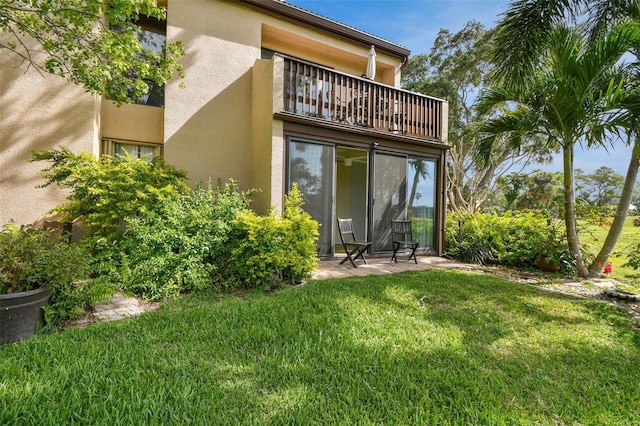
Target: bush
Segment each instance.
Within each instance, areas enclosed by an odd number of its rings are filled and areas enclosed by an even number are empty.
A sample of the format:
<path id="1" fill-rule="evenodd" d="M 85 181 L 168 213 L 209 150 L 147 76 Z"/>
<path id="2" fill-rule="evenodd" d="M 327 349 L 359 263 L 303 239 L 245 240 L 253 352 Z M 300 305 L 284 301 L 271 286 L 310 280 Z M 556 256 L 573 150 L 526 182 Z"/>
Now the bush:
<path id="1" fill-rule="evenodd" d="M 464 261 L 476 263 L 486 263 L 491 261 L 508 266 L 535 266 L 536 262 L 544 257 L 546 261 L 570 269 L 573 263 L 571 254 L 568 249 L 561 222 L 551 219 L 539 212 L 513 212 L 509 211 L 502 216 L 478 213 L 463 215 L 449 215 L 447 223 L 447 250 L 450 255 Z"/>
<path id="2" fill-rule="evenodd" d="M 294 185 L 290 193 L 285 199 L 285 206 L 283 217 L 279 219 L 272 214 L 262 217 L 248 211 L 242 212 L 237 220 L 237 233 L 234 240 L 236 244 L 231 251 L 230 264 L 231 279 L 246 287 L 255 287 L 269 284 L 275 278 L 293 284 L 309 277 L 318 265 L 316 242 L 318 235 L 318 223 L 302 209 L 303 198 L 298 186 Z"/>
<path id="3" fill-rule="evenodd" d="M 117 266 L 103 268 L 105 273 L 118 280 L 126 291 L 151 300 L 161 300 L 181 292 L 207 289 L 230 290 L 240 287 L 250 288 L 270 284 L 275 278 L 292 283 L 308 277 L 317 266 L 316 248 L 314 243 L 318 233 L 318 225 L 302 208 L 302 195 L 296 186 L 285 200 L 285 210 L 282 219 L 274 215 L 260 216 L 249 210 L 250 192 L 239 192 L 235 182 L 231 181 L 223 187 L 203 189 L 200 184 L 193 192 L 165 198 L 155 211 L 149 211 L 128 222 L 121 242 L 114 243 L 102 238 L 100 242 L 104 250 L 105 263 Z"/>
<path id="4" fill-rule="evenodd" d="M 0 234 L 0 294 L 22 292 L 48 286 L 51 290 L 49 304 L 45 310 L 47 324 L 55 325 L 66 319 L 82 314 L 101 290 L 101 284 L 88 280 L 89 266 L 89 259 L 85 248 L 79 244 L 69 244 L 67 235 L 25 226 L 20 227 L 12 223 L 4 226 Z"/>
<path id="5" fill-rule="evenodd" d="M 214 190 L 210 186 L 205 189 L 199 184 L 195 190 L 182 194 L 176 194 L 164 198 L 153 211 L 147 211 L 136 218 L 127 221 L 127 228 L 120 244 L 111 245 L 107 240 L 101 241 L 107 254 L 120 250 L 121 254 L 116 260 L 117 270 L 105 268 L 110 274 L 118 276 L 125 290 L 150 300 L 161 300 L 181 292 L 217 287 L 222 290 L 228 284 L 218 276 L 226 274 L 230 235 L 233 230 L 235 218 L 243 211 L 248 209 L 250 192 L 239 193 L 235 181 L 231 181 L 224 187 L 219 187 Z M 105 255 L 107 262 L 114 262 L 113 257 Z"/>
<path id="6" fill-rule="evenodd" d="M 186 172 L 179 170 L 165 163 L 162 157 L 156 157 L 150 162 L 125 156 L 107 156 L 97 159 L 89 152 L 74 154 L 66 147 L 32 153 L 32 161 L 47 161 L 52 163 L 40 173 L 47 181 L 41 187 L 55 184 L 62 188 L 71 189 L 66 202 L 55 207 L 54 212 L 61 214 L 66 221 L 80 220 L 96 234 L 113 238 L 126 220 L 155 210 L 165 198 L 188 191 Z"/>

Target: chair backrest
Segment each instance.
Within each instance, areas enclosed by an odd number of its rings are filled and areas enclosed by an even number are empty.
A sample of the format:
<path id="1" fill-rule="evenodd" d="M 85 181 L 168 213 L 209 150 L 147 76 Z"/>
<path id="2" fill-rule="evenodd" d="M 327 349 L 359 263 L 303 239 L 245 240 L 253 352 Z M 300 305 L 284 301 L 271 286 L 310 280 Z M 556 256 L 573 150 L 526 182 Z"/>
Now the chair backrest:
<path id="1" fill-rule="evenodd" d="M 408 220 L 392 220 L 392 241 L 403 241 L 412 240 L 412 222 Z"/>
<path id="2" fill-rule="evenodd" d="M 356 241 L 355 233 L 353 227 L 352 218 L 348 218 L 342 219 L 338 218 L 338 226 L 341 239 L 343 243 Z M 345 239 L 350 235 L 350 240 Z"/>

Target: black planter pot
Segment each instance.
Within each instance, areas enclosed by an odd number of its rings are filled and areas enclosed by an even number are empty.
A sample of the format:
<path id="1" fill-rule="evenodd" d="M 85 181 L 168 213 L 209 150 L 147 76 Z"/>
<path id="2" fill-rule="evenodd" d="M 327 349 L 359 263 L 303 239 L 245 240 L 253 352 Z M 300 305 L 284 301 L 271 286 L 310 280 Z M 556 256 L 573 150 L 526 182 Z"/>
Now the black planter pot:
<path id="1" fill-rule="evenodd" d="M 44 312 L 43 307 L 47 305 L 51 291 L 48 287 L 43 287 L 38 289 L 19 293 L 0 295 L 0 344 L 10 343 L 33 336 L 38 329 L 41 328 L 44 322 Z"/>

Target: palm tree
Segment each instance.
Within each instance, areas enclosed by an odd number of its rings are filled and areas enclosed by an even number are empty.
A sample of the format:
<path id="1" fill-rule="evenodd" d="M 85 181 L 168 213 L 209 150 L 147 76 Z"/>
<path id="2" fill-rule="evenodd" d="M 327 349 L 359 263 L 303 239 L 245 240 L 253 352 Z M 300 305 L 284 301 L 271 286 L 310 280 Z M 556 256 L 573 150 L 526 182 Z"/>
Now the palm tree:
<path id="1" fill-rule="evenodd" d="M 413 179 L 409 200 L 407 211 L 411 211 L 417 194 L 417 187 L 420 181 L 425 179 L 429 176 L 429 169 L 427 161 L 419 159 L 411 159 L 409 163 L 414 170 Z"/>
<path id="2" fill-rule="evenodd" d="M 486 113 L 497 106 L 512 106 L 509 110 L 488 121 L 481 129 L 488 135 L 480 145 L 480 150 L 488 160 L 495 141 L 500 137 L 506 137 L 515 149 L 522 144 L 529 137 L 544 135 L 547 150 L 562 150 L 564 175 L 564 217 L 569 248 L 574 255 L 579 273 L 586 276 L 589 272 L 585 266 L 580 247 L 575 211 L 574 174 L 574 151 L 576 144 L 584 142 L 590 145 L 602 145 L 613 140 L 629 122 L 629 110 L 620 108 L 624 102 L 632 102 L 631 93 L 624 87 L 630 77 L 627 68 L 616 64 L 629 48 L 640 45 L 640 24 L 633 22 L 624 22 L 593 39 L 586 38 L 577 28 L 555 22 L 547 33 L 544 49 L 536 49 L 538 56 L 534 64 L 525 64 L 525 71 L 518 75 L 527 82 L 523 85 L 513 80 L 513 75 L 500 71 L 502 85 L 482 93 L 478 105 L 480 113 Z"/>
<path id="3" fill-rule="evenodd" d="M 495 75 L 504 85 L 512 90 L 518 90 L 528 85 L 539 58 L 549 44 L 550 29 L 555 25 L 562 22 L 582 20 L 588 37 L 593 40 L 604 34 L 615 25 L 625 20 L 640 20 L 640 3 L 636 0 L 518 0 L 513 3 L 498 26 L 496 37 L 495 64 Z M 640 147 L 637 138 L 637 120 L 631 116 L 627 124 L 627 143 L 634 145 L 627 172 L 623 189 L 613 222 L 603 246 L 588 270 L 590 276 L 599 276 L 613 250 L 623 228 L 640 165 Z M 629 50 L 638 59 L 638 45 Z"/>

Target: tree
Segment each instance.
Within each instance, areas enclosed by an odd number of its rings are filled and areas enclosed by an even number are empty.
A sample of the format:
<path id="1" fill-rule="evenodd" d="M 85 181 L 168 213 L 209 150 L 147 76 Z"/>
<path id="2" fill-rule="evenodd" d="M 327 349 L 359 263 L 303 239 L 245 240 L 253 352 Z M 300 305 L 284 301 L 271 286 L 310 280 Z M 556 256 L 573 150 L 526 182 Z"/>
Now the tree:
<path id="1" fill-rule="evenodd" d="M 452 210 L 476 211 L 486 205 L 496 189 L 496 178 L 504 174 L 516 165 L 523 167 L 533 161 L 542 161 L 538 153 L 523 147 L 518 153 L 506 146 L 487 164 L 481 164 L 474 156 L 477 141 L 476 128 L 483 119 L 473 108 L 476 95 L 485 84 L 489 72 L 493 31 L 485 29 L 483 25 L 475 21 L 469 21 L 461 31 L 454 33 L 441 28 L 429 54 L 422 54 L 412 57 L 403 73 L 403 85 L 406 89 L 448 99 L 449 105 L 449 142 L 452 146 L 448 158 L 448 204 Z"/>
<path id="2" fill-rule="evenodd" d="M 494 56 L 495 63 L 500 65 L 495 69 L 495 75 L 503 85 L 514 91 L 527 86 L 534 73 L 538 59 L 548 46 L 550 30 L 557 23 L 586 17 L 585 26 L 588 35 L 592 40 L 602 36 L 614 26 L 626 20 L 640 21 L 640 3 L 636 0 L 519 0 L 513 3 L 498 26 L 496 41 L 497 49 Z M 637 138 L 638 130 L 637 113 L 630 116 L 627 126 L 627 144 L 634 144 L 622 192 L 612 225 L 609 230 L 604 244 L 589 269 L 589 275 L 599 276 L 622 231 L 640 165 L 640 145 Z M 630 52 L 638 59 L 638 45 L 631 47 Z M 627 103 L 626 107 L 633 109 L 638 107 Z M 638 71 L 633 74 L 637 80 Z"/>
<path id="3" fill-rule="evenodd" d="M 523 139 L 533 134 L 546 137 L 545 147 L 550 150 L 561 149 L 563 158 L 564 216 L 569 248 L 574 256 L 579 273 L 586 276 L 590 273 L 585 266 L 580 247 L 575 209 L 574 174 L 573 160 L 575 145 L 583 140 L 590 146 L 611 142 L 628 123 L 633 114 L 623 107 L 635 95 L 624 88 L 630 75 L 625 65 L 615 65 L 629 49 L 640 44 L 640 25 L 635 22 L 625 22 L 615 26 L 599 37 L 589 40 L 575 27 L 559 24 L 552 27 L 547 37 L 546 48 L 542 51 L 531 71 L 526 77 L 526 84 L 504 83 L 484 92 L 479 103 L 479 111 L 486 111 L 498 105 L 510 105 L 510 110 L 487 122 L 482 128 L 488 135 L 480 145 L 486 159 L 490 157 L 493 145 L 497 137 L 507 135 L 514 149 L 521 145 Z"/>
<path id="4" fill-rule="evenodd" d="M 417 188 L 420 181 L 430 177 L 429 174 L 428 162 L 426 160 L 416 159 L 409 160 L 409 164 L 414 170 L 413 179 L 408 204 L 407 211 L 412 211 L 415 200 L 421 196 L 417 192 Z"/>
<path id="5" fill-rule="evenodd" d="M 177 61 L 184 53 L 182 42 L 177 42 L 163 46 L 156 51 L 141 47 L 140 30 L 136 23 L 142 15 L 159 20 L 166 19 L 166 9 L 157 6 L 155 0 L 1 0 L 0 5 L 0 51 L 16 60 L 16 66 L 57 75 L 82 86 L 90 93 L 103 95 L 119 104 L 142 98 L 149 93 L 151 85 L 163 85 L 176 73 L 183 77 L 184 69 Z"/>
<path id="6" fill-rule="evenodd" d="M 517 202 L 517 208 L 524 210 L 544 210 L 551 213 L 555 218 L 559 213 L 559 208 L 562 204 L 562 174 L 555 172 L 548 172 L 537 170 L 528 176 L 522 192 Z"/>
<path id="7" fill-rule="evenodd" d="M 616 173 L 612 168 L 606 166 L 602 166 L 590 174 L 585 174 L 581 176 L 576 176 L 576 180 L 581 180 L 583 184 L 580 189 L 577 195 L 581 197 L 586 201 L 599 206 L 607 204 L 612 204 L 620 197 L 620 193 L 624 182 L 624 177 Z"/>

